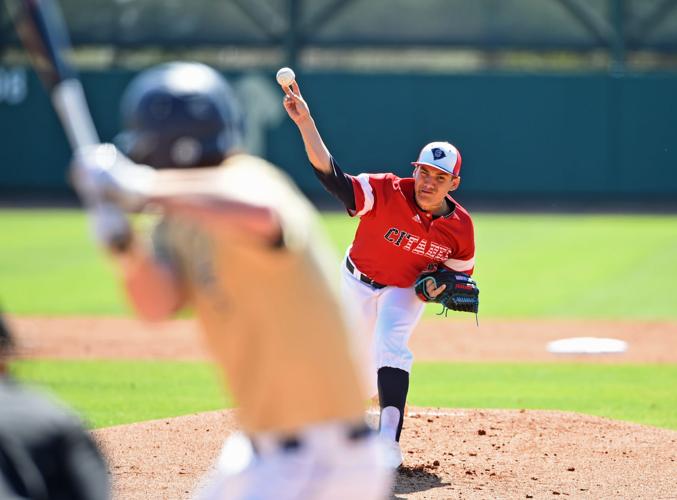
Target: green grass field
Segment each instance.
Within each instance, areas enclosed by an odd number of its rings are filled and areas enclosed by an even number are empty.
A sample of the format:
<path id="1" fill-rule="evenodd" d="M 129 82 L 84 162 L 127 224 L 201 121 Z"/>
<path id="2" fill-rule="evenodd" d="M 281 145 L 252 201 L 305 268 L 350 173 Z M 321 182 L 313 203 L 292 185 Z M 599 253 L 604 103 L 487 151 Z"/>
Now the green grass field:
<path id="1" fill-rule="evenodd" d="M 477 249 L 476 277 L 481 291 L 481 317 L 567 317 L 621 319 L 677 319 L 677 216 L 609 215 L 516 215 L 476 214 L 475 218 Z M 89 239 L 86 221 L 81 211 L 67 210 L 0 210 L 0 296 L 4 309 L 17 314 L 128 314 L 127 308 L 115 283 L 113 272 Z M 324 217 L 331 238 L 341 255 L 352 238 L 356 222 L 337 212 Z"/>
<path id="2" fill-rule="evenodd" d="M 477 242 L 477 280 L 482 293 L 481 317 L 648 319 L 675 321 L 677 311 L 677 216 L 644 216 L 476 214 L 475 219 Z M 580 412 L 677 429 L 677 365 L 486 364 L 418 363 L 415 367 L 409 403 L 424 406 L 490 408 L 546 408 Z M 86 220 L 79 210 L 0 210 L 0 302 L 5 311 L 19 315 L 128 315 L 110 266 L 89 240 Z M 13 366 L 19 377 L 45 386 L 79 410 L 96 427 L 139 421 L 214 409 L 227 405 L 210 368 L 201 363 L 107 361 L 103 362 L 21 361 Z M 357 223 L 342 214 L 326 214 L 323 219 L 340 254 L 350 241 Z"/>
<path id="3" fill-rule="evenodd" d="M 677 392 L 675 388 L 677 365 L 511 364 L 507 363 L 418 363 L 414 365 L 409 403 L 418 406 L 469 408 L 555 409 L 573 411 L 669 428 L 677 429 Z M 217 409 L 230 404 L 219 388 L 214 372 L 205 363 L 173 362 L 95 361 L 78 362 L 55 361 L 22 361 L 14 364 L 13 368 L 19 377 L 47 387 L 81 412 L 95 428 Z"/>
<path id="4" fill-rule="evenodd" d="M 78 410 L 96 428 L 211 410 L 230 406 L 230 402 L 217 383 L 216 375 L 211 365 L 197 362 L 98 361 L 22 361 L 13 363 L 12 370 L 17 377 L 49 390 Z"/>

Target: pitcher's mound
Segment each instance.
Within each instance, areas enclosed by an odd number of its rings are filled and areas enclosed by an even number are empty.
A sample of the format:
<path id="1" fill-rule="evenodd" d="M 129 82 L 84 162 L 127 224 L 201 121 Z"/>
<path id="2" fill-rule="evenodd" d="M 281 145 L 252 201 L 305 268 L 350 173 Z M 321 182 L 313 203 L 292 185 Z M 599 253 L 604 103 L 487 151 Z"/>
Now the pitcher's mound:
<path id="1" fill-rule="evenodd" d="M 573 413 L 527 410 L 462 410 L 410 408 L 402 436 L 404 465 L 397 474 L 394 498 L 436 499 L 465 498 L 552 498 L 557 496 L 573 498 L 673 498 L 677 488 L 677 432 Z M 187 499 L 217 455 L 224 438 L 236 427 L 233 411 L 220 411 L 115 427 L 93 431 L 110 461 L 116 499 Z"/>

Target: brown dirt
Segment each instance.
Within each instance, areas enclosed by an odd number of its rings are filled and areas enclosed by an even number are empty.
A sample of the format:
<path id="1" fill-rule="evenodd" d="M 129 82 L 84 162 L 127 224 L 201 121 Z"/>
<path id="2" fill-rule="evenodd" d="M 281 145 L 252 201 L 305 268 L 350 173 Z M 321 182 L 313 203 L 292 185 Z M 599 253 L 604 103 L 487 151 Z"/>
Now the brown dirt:
<path id="1" fill-rule="evenodd" d="M 520 410 L 463 410 L 411 408 L 402 438 L 406 466 L 398 473 L 394 495 L 397 499 L 482 498 L 677 498 L 677 432 L 573 413 Z M 659 322 L 509 321 L 487 320 L 477 328 L 473 320 L 432 319 L 424 321 L 412 338 L 412 348 L 418 360 L 474 361 L 553 361 L 677 363 L 677 323 Z M 222 441 L 235 427 L 233 411 L 221 411 L 96 430 L 94 434 L 109 458 L 116 499 L 186 499 L 219 451 Z M 149 328 L 133 320 L 118 318 L 29 318 L 13 317 L 9 319 L 18 335 L 22 357 L 71 359 L 92 358 L 176 359 L 189 360 L 206 358 L 191 320 L 181 320 Z M 594 336 L 620 338 L 630 344 L 624 354 L 588 356 L 558 356 L 547 353 L 544 346 L 551 340 L 573 336 Z"/>
<path id="2" fill-rule="evenodd" d="M 145 324 L 133 319 L 113 317 L 12 317 L 12 322 L 19 341 L 18 351 L 20 356 L 33 359 L 129 359 L 152 360 L 201 360 L 206 358 L 206 354 L 201 345 L 198 331 L 193 320 L 178 320 L 156 324 Z"/>
<path id="3" fill-rule="evenodd" d="M 557 496 L 588 499 L 651 498 L 673 498 L 677 489 L 677 432 L 571 413 L 527 410 L 494 410 L 490 411 L 411 408 L 403 436 L 404 467 L 398 472 L 393 497 L 398 499 L 505 498 L 552 498 Z M 137 500 L 154 498 L 173 499 L 187 498 L 217 455 L 223 440 L 236 426 L 232 411 L 220 411 L 96 430 L 95 436 L 111 461 L 116 500 Z"/>
<path id="4" fill-rule="evenodd" d="M 639 321 L 634 322 L 565 320 L 482 320 L 478 328 L 473 319 L 434 318 L 423 320 L 411 339 L 411 347 L 417 361 L 566 361 L 605 363 L 677 363 L 677 322 Z M 21 355 L 32 358 L 81 359 L 154 359 L 197 360 L 207 358 L 201 345 L 198 331 L 193 321 L 185 319 L 154 325 L 145 325 L 133 319 L 97 317 L 12 317 L 12 322 L 19 338 Z M 546 344 L 552 340 L 575 336 L 612 337 L 628 342 L 629 348 L 625 353 L 610 355 L 556 355 L 546 352 Z"/>

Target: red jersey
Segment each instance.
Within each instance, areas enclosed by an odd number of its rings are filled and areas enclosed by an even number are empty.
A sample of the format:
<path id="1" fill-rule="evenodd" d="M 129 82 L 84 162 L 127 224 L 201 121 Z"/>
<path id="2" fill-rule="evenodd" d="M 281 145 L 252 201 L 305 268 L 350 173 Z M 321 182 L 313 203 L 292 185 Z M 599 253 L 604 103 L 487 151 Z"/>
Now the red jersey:
<path id="1" fill-rule="evenodd" d="M 360 220 L 349 255 L 359 271 L 380 284 L 401 287 L 409 287 L 413 285 L 418 275 L 432 264 L 441 264 L 453 270 L 470 274 L 474 271 L 475 251 L 473 223 L 468 212 L 448 194 L 447 199 L 453 209 L 448 215 L 434 218 L 432 214 L 419 208 L 415 201 L 413 178 L 400 178 L 391 173 L 383 174 L 361 174 L 357 176 L 349 176 L 353 184 L 356 210 L 349 210 L 350 216 L 359 216 Z"/>

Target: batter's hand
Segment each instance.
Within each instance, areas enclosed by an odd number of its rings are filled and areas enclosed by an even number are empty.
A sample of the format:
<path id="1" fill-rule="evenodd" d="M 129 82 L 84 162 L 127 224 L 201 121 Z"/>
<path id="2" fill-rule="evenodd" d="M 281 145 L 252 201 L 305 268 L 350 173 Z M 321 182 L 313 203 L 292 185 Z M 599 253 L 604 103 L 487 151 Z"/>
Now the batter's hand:
<path id="1" fill-rule="evenodd" d="M 434 299 L 440 295 L 446 288 L 446 284 L 442 284 L 440 287 L 435 287 L 433 280 L 428 280 L 425 284 L 427 295 L 433 299 Z"/>
<path id="2" fill-rule="evenodd" d="M 81 198 L 89 205 L 103 201 L 117 205 L 126 211 L 133 212 L 140 211 L 147 202 L 147 194 L 157 175 L 155 171 L 149 167 L 135 164 L 121 153 L 113 144 L 100 144 L 81 148 L 75 151 L 70 169 L 71 179 Z"/>
<path id="3" fill-rule="evenodd" d="M 129 220 L 126 215 L 116 204 L 104 201 L 99 201 L 88 207 L 90 228 L 94 239 L 99 245 L 115 253 L 119 253 L 125 251 L 129 248 L 133 238 L 132 228 Z"/>
<path id="4" fill-rule="evenodd" d="M 296 81 L 293 81 L 290 87 L 284 87 L 285 95 L 283 102 L 284 107 L 291 119 L 298 125 L 306 120 L 310 117 L 310 113 L 308 105 L 301 95 L 299 87 Z"/>

